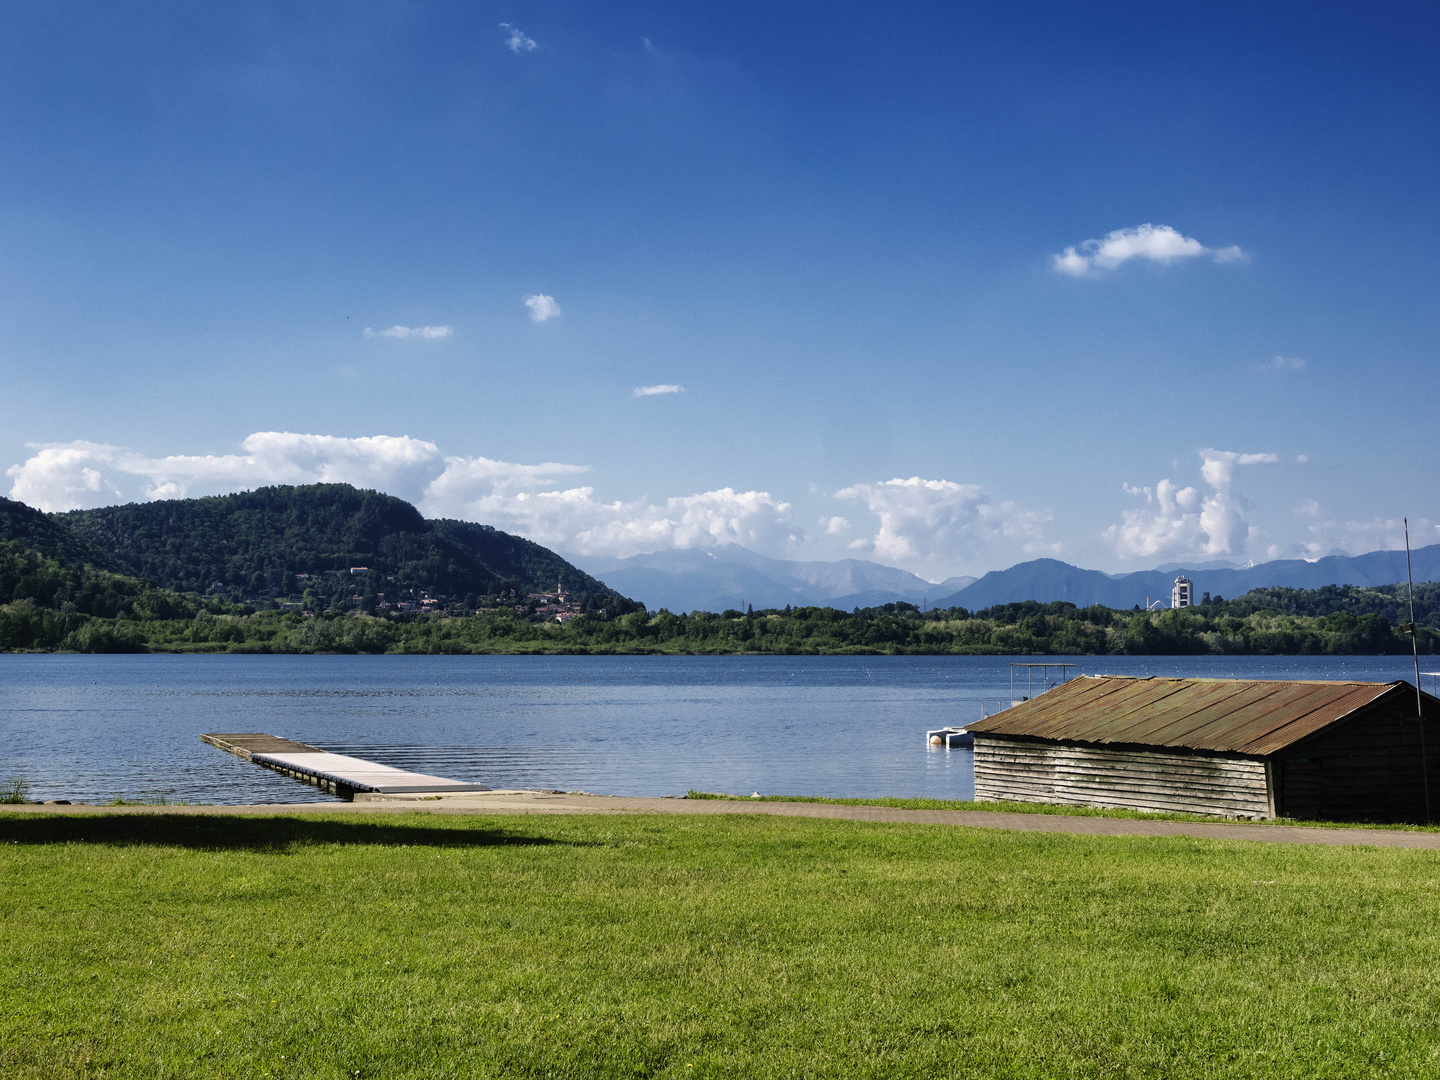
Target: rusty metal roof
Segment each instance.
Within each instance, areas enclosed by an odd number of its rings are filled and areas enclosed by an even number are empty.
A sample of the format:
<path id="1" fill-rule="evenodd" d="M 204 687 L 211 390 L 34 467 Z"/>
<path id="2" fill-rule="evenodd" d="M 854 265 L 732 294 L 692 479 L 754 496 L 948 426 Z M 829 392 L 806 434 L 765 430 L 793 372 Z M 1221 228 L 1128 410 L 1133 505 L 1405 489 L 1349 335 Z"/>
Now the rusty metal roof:
<path id="1" fill-rule="evenodd" d="M 1409 683 L 1229 680 L 1079 676 L 1029 701 L 966 727 L 972 732 L 1029 736 L 1058 741 L 1137 744 L 1268 756 L 1402 689 L 1414 693 Z"/>

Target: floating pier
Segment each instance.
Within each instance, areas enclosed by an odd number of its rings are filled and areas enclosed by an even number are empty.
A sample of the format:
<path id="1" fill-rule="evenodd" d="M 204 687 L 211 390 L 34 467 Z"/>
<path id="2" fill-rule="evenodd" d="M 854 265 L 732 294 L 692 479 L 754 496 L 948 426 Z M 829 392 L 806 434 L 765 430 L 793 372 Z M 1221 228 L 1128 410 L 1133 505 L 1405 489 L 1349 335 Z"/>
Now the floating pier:
<path id="1" fill-rule="evenodd" d="M 265 733 L 212 733 L 201 735 L 202 741 L 240 757 L 309 783 L 347 800 L 353 800 L 357 793 L 400 794 L 447 794 L 490 791 L 486 786 L 408 771 L 344 755 L 330 753 L 313 746 Z"/>

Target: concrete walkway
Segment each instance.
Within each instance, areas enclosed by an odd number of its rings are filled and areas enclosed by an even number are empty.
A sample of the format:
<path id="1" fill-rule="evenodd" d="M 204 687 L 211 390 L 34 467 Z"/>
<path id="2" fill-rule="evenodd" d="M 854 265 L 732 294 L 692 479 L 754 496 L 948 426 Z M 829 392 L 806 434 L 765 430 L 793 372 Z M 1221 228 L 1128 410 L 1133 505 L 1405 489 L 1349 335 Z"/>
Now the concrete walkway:
<path id="1" fill-rule="evenodd" d="M 388 813 L 485 814 L 685 814 L 690 815 L 751 814 L 892 823 L 936 825 L 1081 835 L 1158 837 L 1175 836 L 1264 842 L 1430 849 L 1440 850 L 1440 833 L 1379 829 L 1350 829 L 1225 822 L 1190 822 L 957 810 L 922 810 L 828 804 L 604 796 L 523 791 L 498 791 L 438 797 L 407 795 L 360 795 L 355 802 L 250 805 L 246 806 L 166 806 L 0 805 L 0 812 L 72 814 L 244 814 L 248 815 Z"/>

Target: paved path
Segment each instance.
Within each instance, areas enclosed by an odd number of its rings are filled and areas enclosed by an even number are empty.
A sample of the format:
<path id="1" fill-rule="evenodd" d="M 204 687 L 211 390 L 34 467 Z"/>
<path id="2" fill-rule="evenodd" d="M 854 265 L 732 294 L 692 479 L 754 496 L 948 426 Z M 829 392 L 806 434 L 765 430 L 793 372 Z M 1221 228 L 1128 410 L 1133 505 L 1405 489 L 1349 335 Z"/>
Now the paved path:
<path id="1" fill-rule="evenodd" d="M 263 815 L 306 813 L 329 814 L 419 812 L 443 814 L 753 814 L 877 822 L 937 825 L 1083 835 L 1120 836 L 1187 836 L 1212 839 L 1288 843 L 1440 849 L 1440 833 L 1395 830 L 1320 828 L 1225 822 L 1190 822 L 957 810 L 914 810 L 882 807 L 808 803 L 762 802 L 557 794 L 528 791 L 499 791 L 424 799 L 408 796 L 360 796 L 356 802 L 277 804 L 242 806 L 0 806 L 0 812 L 36 812 L 66 814 L 240 814 Z"/>

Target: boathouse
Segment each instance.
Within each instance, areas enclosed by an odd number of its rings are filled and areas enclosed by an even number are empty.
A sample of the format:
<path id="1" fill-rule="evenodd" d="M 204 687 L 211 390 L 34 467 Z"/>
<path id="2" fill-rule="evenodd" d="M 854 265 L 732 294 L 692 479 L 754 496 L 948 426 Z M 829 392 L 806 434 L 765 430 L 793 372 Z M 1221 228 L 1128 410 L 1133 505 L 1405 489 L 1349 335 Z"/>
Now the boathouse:
<path id="1" fill-rule="evenodd" d="M 1422 694 L 1425 721 L 1418 721 L 1416 689 L 1409 683 L 1226 680 L 1080 676 L 968 727 L 974 735 L 975 798 L 1198 813 L 1250 818 L 1285 817 L 1311 819 L 1414 821 L 1426 818 L 1426 784 L 1435 817 L 1440 811 L 1440 699 Z M 1422 737 L 1428 768 L 1422 769 Z"/>

